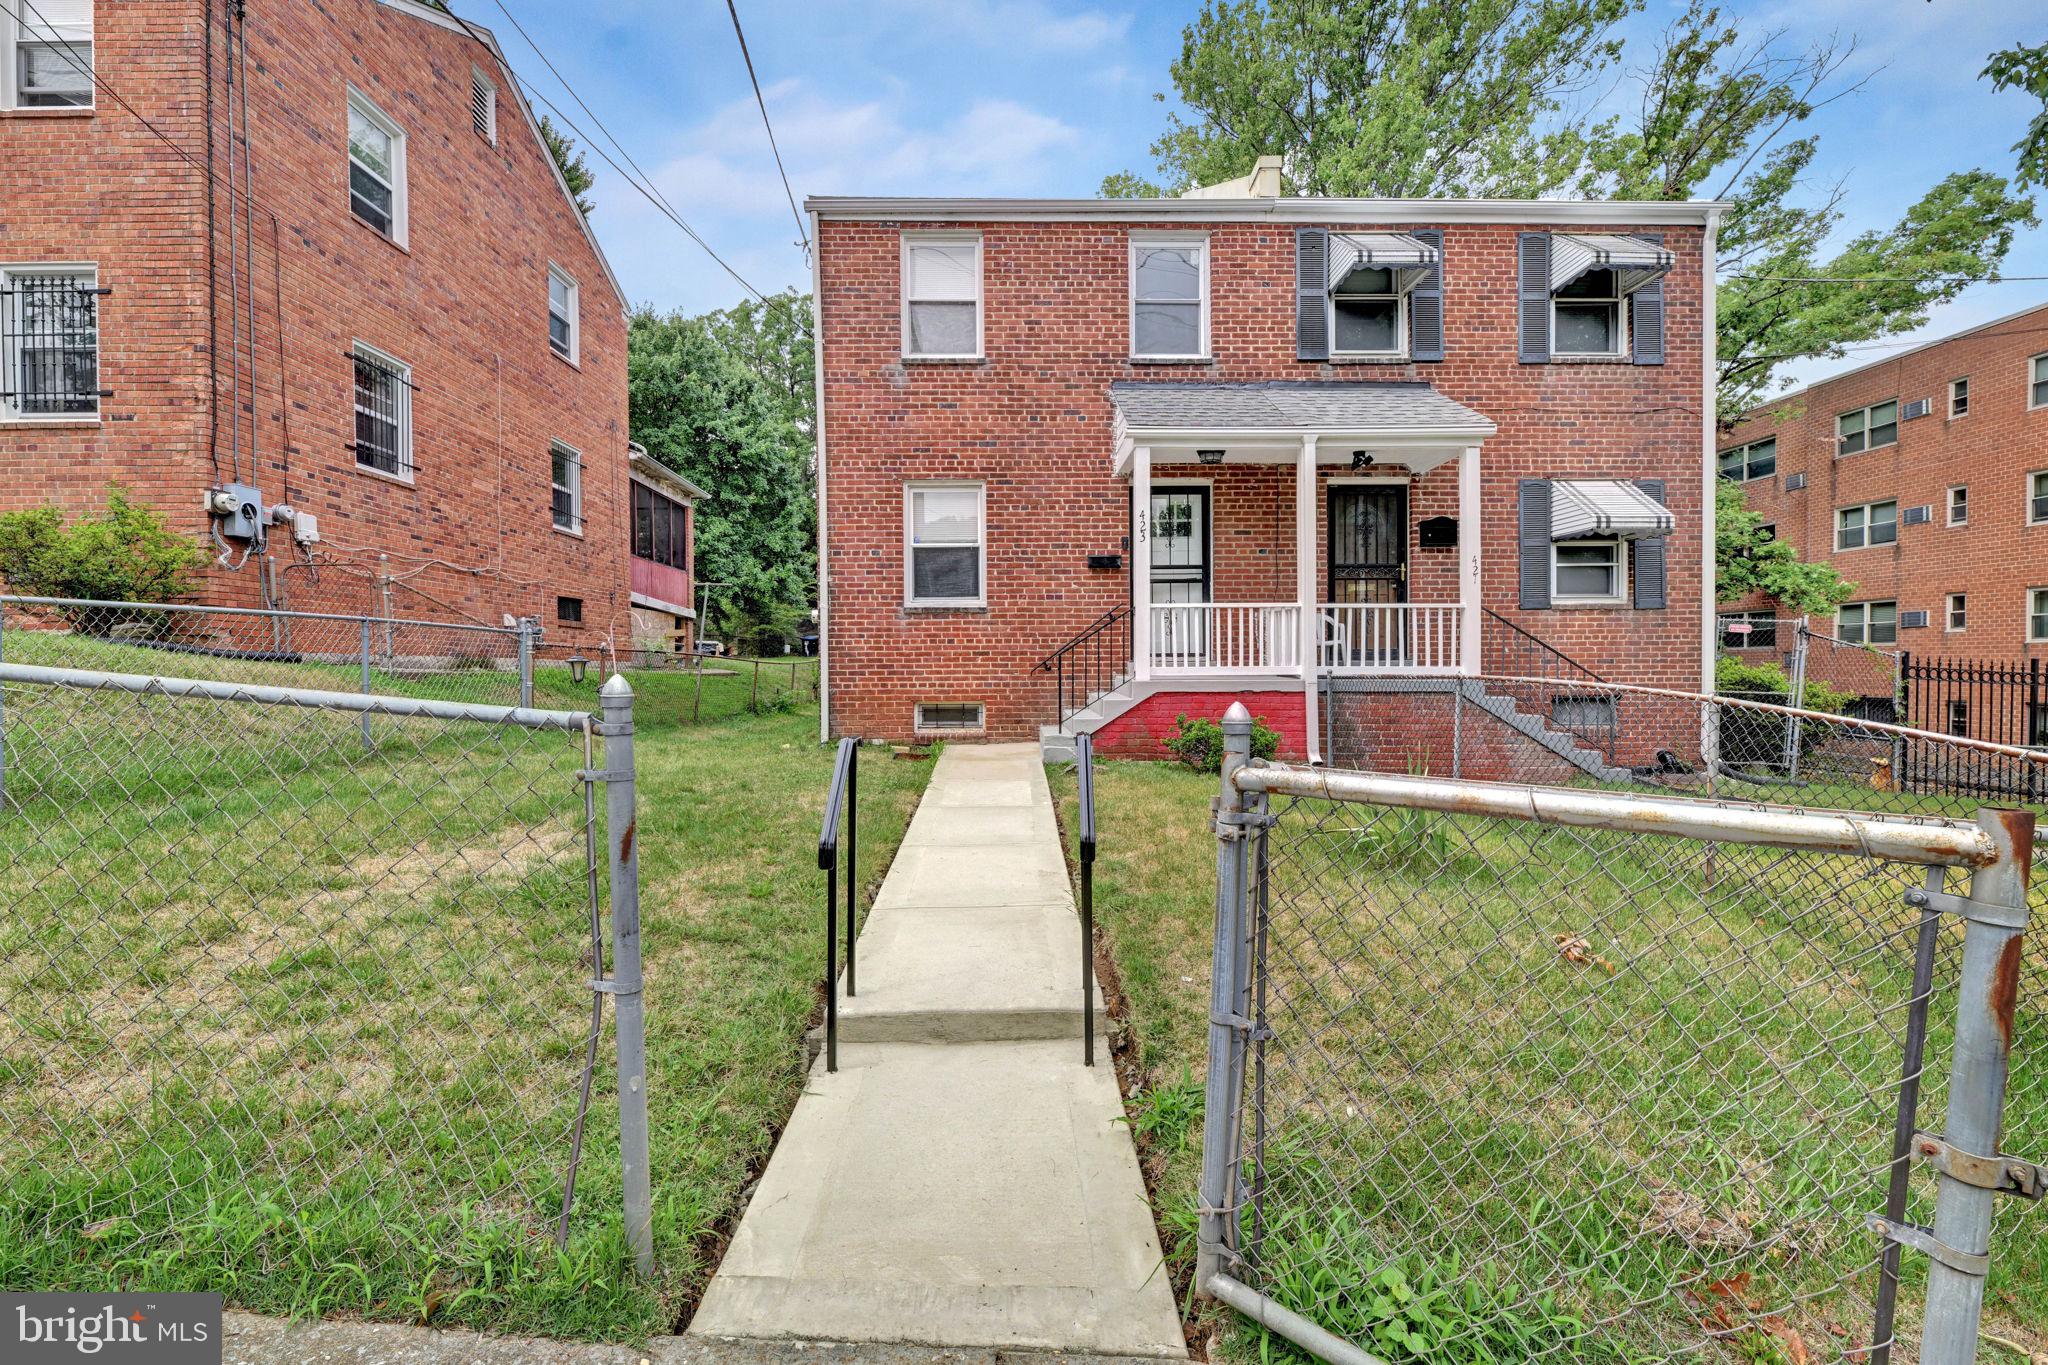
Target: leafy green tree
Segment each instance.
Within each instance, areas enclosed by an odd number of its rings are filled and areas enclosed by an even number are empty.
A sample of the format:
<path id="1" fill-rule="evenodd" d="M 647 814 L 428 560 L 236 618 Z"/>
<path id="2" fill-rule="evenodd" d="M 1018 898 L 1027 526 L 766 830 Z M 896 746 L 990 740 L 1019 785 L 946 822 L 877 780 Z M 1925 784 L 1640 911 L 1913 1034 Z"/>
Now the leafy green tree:
<path id="1" fill-rule="evenodd" d="M 2018 158 L 2018 184 L 2023 187 L 2048 185 L 2048 43 L 2036 46 L 2018 46 L 1992 54 L 1982 74 L 1997 89 L 2019 89 L 2031 94 L 2041 101 L 2043 108 L 2031 120 L 2022 138 L 2013 148 Z"/>
<path id="2" fill-rule="evenodd" d="M 555 124 L 544 112 L 538 119 L 539 130 L 579 210 L 587 217 L 594 211 L 594 203 L 587 194 L 594 184 L 595 177 L 573 139 Z"/>
<path id="3" fill-rule="evenodd" d="M 54 506 L 38 506 L 0 514 L 0 576 L 13 591 L 29 595 L 147 602 L 172 601 L 192 591 L 209 556 L 197 542 L 174 531 L 160 512 L 132 500 L 124 486 L 110 486 L 105 513 L 81 515 L 66 526 L 62 513 Z"/>
<path id="4" fill-rule="evenodd" d="M 1739 485 L 1727 480 L 1716 480 L 1716 598 L 1721 603 L 1736 602 L 1757 591 L 1769 595 L 1797 615 L 1827 614 L 1853 594 L 1856 584 L 1845 579 L 1830 564 L 1802 561 L 1793 547 L 1785 541 L 1764 535 L 1764 517 L 1748 508 Z"/>
<path id="5" fill-rule="evenodd" d="M 716 341 L 763 381 L 786 420 L 809 438 L 815 430 L 815 353 L 812 336 L 812 309 L 810 297 L 790 291 L 769 296 L 766 301 L 747 300 L 731 308 L 703 315 L 704 323 Z"/>

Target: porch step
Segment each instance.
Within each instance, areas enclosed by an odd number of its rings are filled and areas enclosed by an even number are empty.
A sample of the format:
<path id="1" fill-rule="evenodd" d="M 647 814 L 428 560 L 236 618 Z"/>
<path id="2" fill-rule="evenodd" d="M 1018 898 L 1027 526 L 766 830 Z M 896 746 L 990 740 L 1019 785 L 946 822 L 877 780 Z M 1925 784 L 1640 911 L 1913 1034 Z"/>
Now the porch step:
<path id="1" fill-rule="evenodd" d="M 1523 711 L 1512 696 L 1491 690 L 1483 685 L 1470 685 L 1465 689 L 1467 697 L 1476 705 L 1574 767 L 1603 782 L 1624 783 L 1633 780 L 1630 769 L 1610 764 L 1603 754 L 1582 744 L 1568 732 L 1553 727 L 1545 718 Z"/>

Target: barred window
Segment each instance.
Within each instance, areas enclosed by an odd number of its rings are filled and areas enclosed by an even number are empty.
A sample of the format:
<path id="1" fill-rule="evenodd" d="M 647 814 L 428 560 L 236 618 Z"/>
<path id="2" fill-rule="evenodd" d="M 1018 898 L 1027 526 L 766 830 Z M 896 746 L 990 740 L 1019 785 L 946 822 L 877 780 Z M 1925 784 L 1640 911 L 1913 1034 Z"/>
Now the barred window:
<path id="1" fill-rule="evenodd" d="M 100 291 L 94 270 L 23 267 L 0 270 L 0 418 L 96 417 L 100 409 L 97 308 Z"/>
<path id="2" fill-rule="evenodd" d="M 413 388 L 408 365 L 358 342 L 352 353 L 355 377 L 355 451 L 357 466 L 409 482 L 414 474 L 412 411 Z"/>
<path id="3" fill-rule="evenodd" d="M 557 440 L 551 446 L 552 512 L 554 527 L 576 534 L 581 534 L 583 522 L 580 453 Z"/>
<path id="4" fill-rule="evenodd" d="M 686 507 L 638 482 L 633 484 L 633 556 L 666 566 L 685 570 L 689 569 L 686 529 Z"/>

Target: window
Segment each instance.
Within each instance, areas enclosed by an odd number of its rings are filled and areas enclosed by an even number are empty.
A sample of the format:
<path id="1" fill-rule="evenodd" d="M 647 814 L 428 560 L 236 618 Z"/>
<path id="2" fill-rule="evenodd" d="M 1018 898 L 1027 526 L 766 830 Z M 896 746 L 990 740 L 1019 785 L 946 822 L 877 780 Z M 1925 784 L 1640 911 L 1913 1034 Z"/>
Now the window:
<path id="1" fill-rule="evenodd" d="M 906 490 L 906 602 L 913 606 L 972 607 L 984 604 L 984 488 L 980 483 L 910 484 Z"/>
<path id="2" fill-rule="evenodd" d="M 982 352 L 981 290 L 981 239 L 973 234 L 906 234 L 903 239 L 902 266 L 904 296 L 903 353 L 907 359 L 980 359 Z"/>
<path id="3" fill-rule="evenodd" d="M 550 347 L 556 355 L 572 363 L 578 362 L 580 349 L 580 291 L 575 281 L 559 268 L 550 266 L 548 273 L 548 333 Z"/>
<path id="4" fill-rule="evenodd" d="M 1966 593 L 1951 593 L 1946 596 L 1946 630 L 1951 633 L 1965 632 L 1967 625 L 1967 612 Z"/>
<path id="5" fill-rule="evenodd" d="M 1897 441 L 1898 404 L 1895 399 L 1872 406 L 1841 414 L 1837 417 L 1838 455 L 1847 455 L 1892 444 Z"/>
<path id="6" fill-rule="evenodd" d="M 1949 388 L 1949 417 L 1954 418 L 1966 415 L 1969 407 L 1969 390 L 1967 378 L 1959 378 L 1951 381 Z"/>
<path id="7" fill-rule="evenodd" d="M 1947 732 L 1955 737 L 1967 737 L 1969 733 L 1967 698 L 1952 698 L 1947 701 L 1946 714 Z"/>
<path id="8" fill-rule="evenodd" d="M 355 378 L 355 441 L 353 446 L 358 467 L 410 482 L 414 473 L 412 441 L 412 386 L 409 367 L 389 356 L 358 342 L 353 351 Z"/>
<path id="9" fill-rule="evenodd" d="M 1895 499 L 1881 502 L 1839 509 L 1837 513 L 1836 541 L 1835 548 L 1840 551 L 1894 543 L 1897 538 L 1898 507 Z"/>
<path id="10" fill-rule="evenodd" d="M 1757 528 L 1756 537 L 1759 542 L 1768 542 L 1777 540 L 1777 531 L 1775 523 L 1760 523 Z"/>
<path id="11" fill-rule="evenodd" d="M 2048 523 L 2048 471 L 2036 471 L 2028 475 L 2026 520 L 2029 525 Z"/>
<path id="12" fill-rule="evenodd" d="M 2048 642 L 2048 588 L 2034 588 L 2028 593 L 2028 618 L 2027 637 L 2030 642 Z"/>
<path id="13" fill-rule="evenodd" d="M 93 269 L 31 266 L 0 268 L 0 420 L 88 419 L 98 416 L 101 396 L 98 371 L 97 303 L 101 293 Z"/>
<path id="14" fill-rule="evenodd" d="M 1615 696 L 1571 696 L 1553 696 L 1550 708 L 1550 719 L 1553 726 L 1570 731 L 1611 730 L 1616 721 Z"/>
<path id="15" fill-rule="evenodd" d="M 551 445 L 552 517 L 555 528 L 576 534 L 582 534 L 581 454 L 573 448 L 556 440 Z"/>
<path id="16" fill-rule="evenodd" d="M 1947 491 L 1946 505 L 1947 509 L 1947 525 L 1952 526 L 1966 525 L 1968 521 L 1968 486 L 1951 486 Z"/>
<path id="17" fill-rule="evenodd" d="M 2048 353 L 2030 358 L 2028 365 L 2028 405 L 2029 409 L 2048 407 Z"/>
<path id="18" fill-rule="evenodd" d="M 687 507 L 638 482 L 633 485 L 633 556 L 655 563 L 687 571 L 690 567 L 687 540 Z"/>
<path id="19" fill-rule="evenodd" d="M 1846 604 L 1838 609 L 1837 635 L 1845 643 L 1880 645 L 1895 644 L 1897 639 L 1897 607 L 1895 601 Z"/>
<path id="20" fill-rule="evenodd" d="M 0 97 L 0 106 L 23 108 L 91 108 L 94 103 L 93 0 L 38 0 L 32 5 L 0 8 Z"/>
<path id="21" fill-rule="evenodd" d="M 571 624 L 580 624 L 583 620 L 583 601 L 580 597 L 558 596 L 556 616 L 560 622 Z"/>
<path id="22" fill-rule="evenodd" d="M 1722 648 L 1731 650 L 1750 649 L 1775 649 L 1777 645 L 1777 620 L 1768 609 L 1723 613 L 1720 617 L 1720 643 Z"/>
<path id="23" fill-rule="evenodd" d="M 1776 473 L 1776 438 L 1767 439 L 1721 451 L 1719 469 L 1721 477 L 1734 481 L 1745 481 L 1772 476 Z"/>
<path id="24" fill-rule="evenodd" d="M 1360 265 L 1338 281 L 1331 294 L 1333 353 L 1343 356 L 1398 356 L 1405 350 L 1406 324 L 1406 297 L 1397 270 Z"/>
<path id="25" fill-rule="evenodd" d="M 1623 300 L 1618 273 L 1611 269 L 1588 270 L 1554 291 L 1552 351 L 1559 355 L 1618 356 L 1626 349 Z"/>
<path id="26" fill-rule="evenodd" d="M 979 703 L 918 703 L 915 709 L 915 728 L 919 731 L 981 731 L 984 727 L 984 706 Z"/>
<path id="27" fill-rule="evenodd" d="M 401 246 L 406 240 L 405 136 L 402 130 L 360 92 L 351 88 L 348 99 L 348 138 L 351 210 L 357 218 Z"/>
<path id="28" fill-rule="evenodd" d="M 1591 540 L 1559 543 L 1553 547 L 1553 574 L 1552 595 L 1554 601 L 1616 603 L 1623 599 L 1625 584 L 1621 541 L 1616 540 Z"/>
<path id="29" fill-rule="evenodd" d="M 495 84 L 480 70 L 472 68 L 471 109 L 474 130 L 479 137 L 494 146 L 497 141 L 497 92 Z"/>
<path id="30" fill-rule="evenodd" d="M 1207 319 L 1207 248 L 1205 240 L 1182 237 L 1141 236 L 1131 239 L 1131 346 L 1134 359 L 1183 359 L 1204 357 L 1208 354 Z"/>

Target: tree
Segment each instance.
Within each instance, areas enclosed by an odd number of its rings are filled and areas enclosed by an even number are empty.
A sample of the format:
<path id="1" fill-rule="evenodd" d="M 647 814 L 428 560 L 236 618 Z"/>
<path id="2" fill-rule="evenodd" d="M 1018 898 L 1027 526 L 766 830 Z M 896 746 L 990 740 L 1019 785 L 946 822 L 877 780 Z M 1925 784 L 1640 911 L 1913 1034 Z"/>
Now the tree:
<path id="1" fill-rule="evenodd" d="M 785 418 L 809 439 L 815 429 L 815 354 L 812 335 L 812 310 L 810 297 L 790 291 L 770 296 L 765 302 L 747 300 L 729 309 L 705 314 L 703 320 L 713 339 L 764 382 Z"/>
<path id="2" fill-rule="evenodd" d="M 1721 603 L 1737 602 L 1753 593 L 1767 594 L 1798 615 L 1827 614 L 1853 594 L 1856 584 L 1846 580 L 1829 564 L 1802 561 L 1790 543 L 1764 534 L 1762 516 L 1748 508 L 1739 485 L 1726 479 L 1716 481 L 1716 598 Z"/>
<path id="3" fill-rule="evenodd" d="M 1992 54 L 1982 76 L 1990 80 L 1996 90 L 2019 89 L 2031 94 L 2042 102 L 2042 110 L 2034 116 L 2021 140 L 2013 147 L 2018 159 L 2018 184 L 2022 187 L 2048 185 L 2048 42 L 2038 46 L 2018 46 Z"/>
<path id="4" fill-rule="evenodd" d="M 573 139 L 554 124 L 545 112 L 538 119 L 539 131 L 565 182 L 578 209 L 587 217 L 594 211 L 594 203 L 586 196 L 596 180 Z"/>

